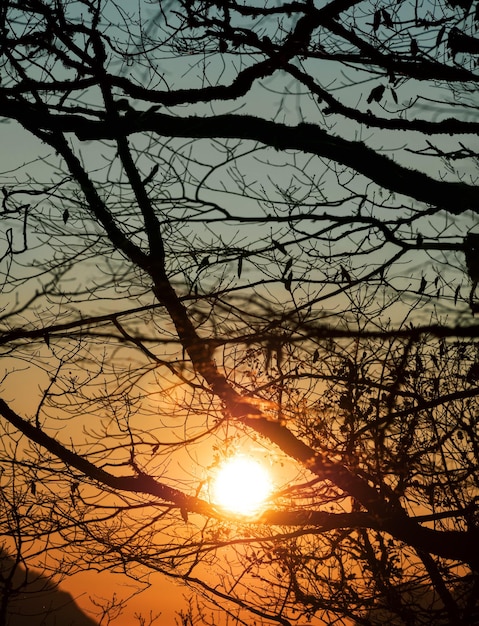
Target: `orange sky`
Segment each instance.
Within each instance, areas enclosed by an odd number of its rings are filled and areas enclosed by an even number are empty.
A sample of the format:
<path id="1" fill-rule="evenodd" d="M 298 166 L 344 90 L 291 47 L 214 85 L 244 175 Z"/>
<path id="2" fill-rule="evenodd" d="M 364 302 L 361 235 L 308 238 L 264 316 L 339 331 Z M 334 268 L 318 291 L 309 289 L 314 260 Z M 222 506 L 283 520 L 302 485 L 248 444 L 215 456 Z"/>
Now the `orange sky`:
<path id="1" fill-rule="evenodd" d="M 139 613 L 145 618 L 147 625 L 150 612 L 155 615 L 161 612 L 161 618 L 153 623 L 163 626 L 174 626 L 178 611 L 187 609 L 187 589 L 167 579 L 164 575 L 156 574 L 151 577 L 152 586 L 141 593 L 134 595 L 138 587 L 133 580 L 119 574 L 91 572 L 84 572 L 65 579 L 61 584 L 61 588 L 71 593 L 77 603 L 85 613 L 97 619 L 99 609 L 92 604 L 91 597 L 98 602 L 104 600 L 111 601 L 115 593 L 117 600 L 125 600 L 129 599 L 126 606 L 119 616 L 112 622 L 112 626 L 133 626 L 140 622 L 134 616 Z"/>

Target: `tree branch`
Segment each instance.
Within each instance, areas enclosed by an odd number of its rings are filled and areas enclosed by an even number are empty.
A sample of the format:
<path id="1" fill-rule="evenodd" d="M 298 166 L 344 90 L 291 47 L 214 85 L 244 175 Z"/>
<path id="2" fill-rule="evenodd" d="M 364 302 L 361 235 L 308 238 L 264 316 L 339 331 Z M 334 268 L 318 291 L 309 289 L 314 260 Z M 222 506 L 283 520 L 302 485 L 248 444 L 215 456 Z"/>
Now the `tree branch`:
<path id="1" fill-rule="evenodd" d="M 212 117 L 179 117 L 152 112 L 127 114 L 121 118 L 120 127 L 99 121 L 94 121 L 73 115 L 55 115 L 40 111 L 31 105 L 24 107 L 16 104 L 15 119 L 29 127 L 34 114 L 37 125 L 50 131 L 73 132 L 82 140 L 115 139 L 119 133 L 126 135 L 142 132 L 151 132 L 168 137 L 241 139 L 255 141 L 282 151 L 292 149 L 324 157 L 350 168 L 388 190 L 458 215 L 469 210 L 479 212 L 479 187 L 461 182 L 438 181 L 421 172 L 403 166 L 358 141 L 351 141 L 328 133 L 314 124 L 301 123 L 295 127 L 246 115 L 220 115 Z M 10 109 L 9 117 L 13 112 L 13 106 L 8 105 Z M 0 102 L 0 115 L 4 105 Z"/>

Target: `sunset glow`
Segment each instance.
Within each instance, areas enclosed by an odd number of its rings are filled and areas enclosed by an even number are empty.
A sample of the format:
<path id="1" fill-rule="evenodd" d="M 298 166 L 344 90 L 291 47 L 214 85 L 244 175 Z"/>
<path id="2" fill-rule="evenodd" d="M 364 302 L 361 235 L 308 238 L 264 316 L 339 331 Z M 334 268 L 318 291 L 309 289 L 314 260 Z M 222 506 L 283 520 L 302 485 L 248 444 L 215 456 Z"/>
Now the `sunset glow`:
<path id="1" fill-rule="evenodd" d="M 259 510 L 272 491 L 272 481 L 266 469 L 258 462 L 243 456 L 236 456 L 228 460 L 220 466 L 212 483 L 211 497 L 213 502 L 226 510 L 242 515 L 252 515 Z"/>

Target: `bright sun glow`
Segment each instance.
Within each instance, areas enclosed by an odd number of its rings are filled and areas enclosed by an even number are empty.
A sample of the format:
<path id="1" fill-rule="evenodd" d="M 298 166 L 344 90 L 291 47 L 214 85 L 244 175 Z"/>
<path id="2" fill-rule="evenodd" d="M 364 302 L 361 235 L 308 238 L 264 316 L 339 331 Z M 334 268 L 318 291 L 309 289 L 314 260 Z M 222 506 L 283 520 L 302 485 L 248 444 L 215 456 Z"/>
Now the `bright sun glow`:
<path id="1" fill-rule="evenodd" d="M 259 463 L 247 457 L 237 456 L 231 458 L 220 466 L 212 483 L 212 490 L 211 495 L 212 501 L 223 508 L 235 513 L 243 515 L 252 515 L 258 511 L 272 490 L 272 481 L 266 469 Z"/>

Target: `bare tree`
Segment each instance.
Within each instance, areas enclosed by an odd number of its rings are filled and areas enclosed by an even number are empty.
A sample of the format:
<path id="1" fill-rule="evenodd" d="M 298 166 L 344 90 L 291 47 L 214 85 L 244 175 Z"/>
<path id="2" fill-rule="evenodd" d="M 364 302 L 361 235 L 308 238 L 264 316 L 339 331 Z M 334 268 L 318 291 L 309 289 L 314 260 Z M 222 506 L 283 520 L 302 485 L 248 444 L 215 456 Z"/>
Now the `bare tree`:
<path id="1" fill-rule="evenodd" d="M 471 624 L 477 617 L 479 551 L 478 502 L 478 299 L 477 80 L 477 9 L 471 0 L 429 3 L 357 1 L 239 3 L 233 0 L 122 3 L 114 0 L 5 0 L 0 10 L 0 113 L 5 121 L 2 185 L 2 309 L 1 313 L 3 461 L 20 488 L 35 496 L 35 519 L 53 519 L 44 536 L 55 537 L 71 567 L 111 569 L 147 583 L 148 572 L 158 571 L 189 584 L 232 623 L 291 623 L 307 617 L 318 623 L 376 623 L 378 613 L 397 624 Z M 211 501 L 207 481 L 222 458 L 249 447 L 269 460 L 278 479 L 275 496 L 255 519 L 237 519 Z M 7 152 L 12 141 L 25 146 L 19 159 Z"/>

